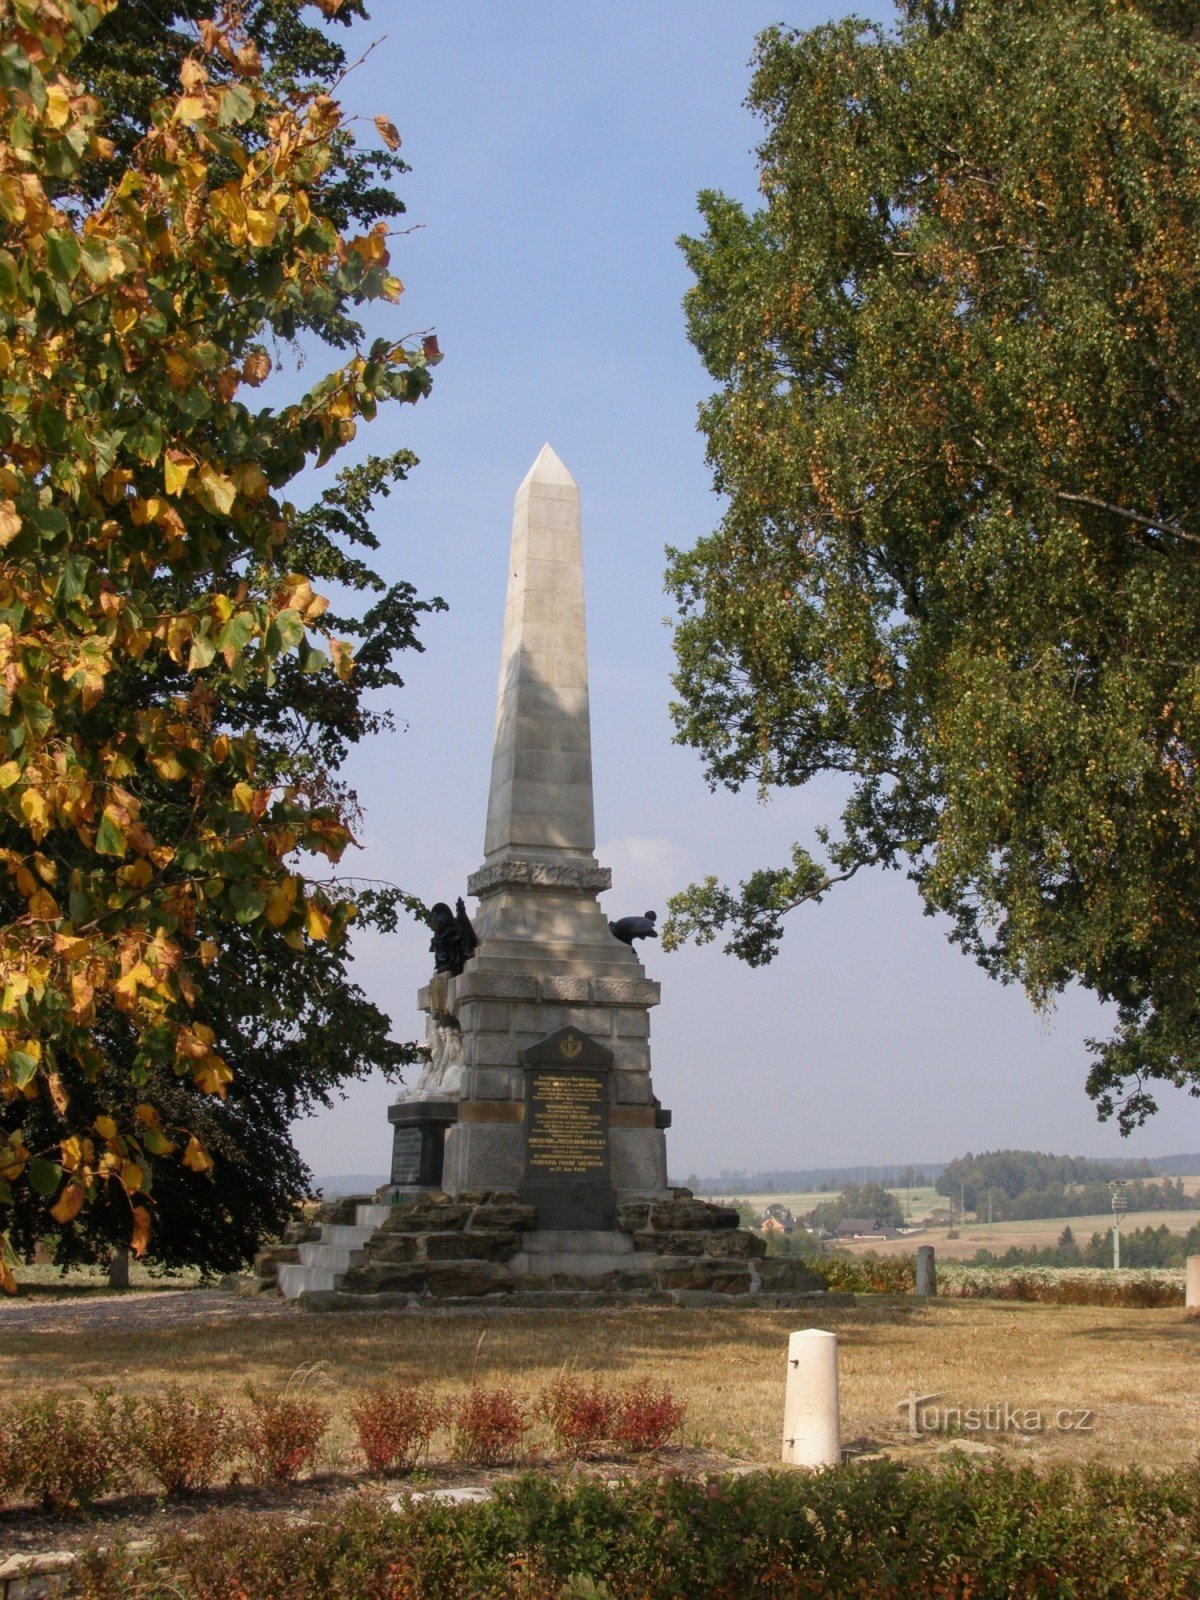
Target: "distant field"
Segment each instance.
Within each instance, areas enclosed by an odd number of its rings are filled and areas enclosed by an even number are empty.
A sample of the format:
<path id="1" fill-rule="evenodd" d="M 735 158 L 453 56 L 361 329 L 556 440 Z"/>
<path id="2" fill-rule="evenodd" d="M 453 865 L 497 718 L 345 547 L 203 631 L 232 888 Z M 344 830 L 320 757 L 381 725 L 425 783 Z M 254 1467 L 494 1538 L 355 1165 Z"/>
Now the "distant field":
<path id="1" fill-rule="evenodd" d="M 843 1241 L 844 1247 L 858 1254 L 873 1250 L 882 1255 L 910 1255 L 919 1243 L 933 1244 L 939 1256 L 951 1259 L 966 1259 L 985 1247 L 998 1255 L 1013 1247 L 1046 1249 L 1055 1245 L 1064 1228 L 1069 1225 L 1078 1244 L 1084 1245 L 1095 1231 L 1111 1232 L 1112 1220 L 1111 1212 L 1078 1217 L 1045 1219 L 988 1224 L 969 1222 L 960 1229 L 958 1239 L 949 1239 L 947 1227 L 931 1227 L 918 1234 L 873 1244 L 869 1241 Z M 1173 1232 L 1186 1233 L 1200 1221 L 1200 1210 L 1128 1213 L 1121 1227 L 1126 1234 L 1140 1227 L 1165 1225 Z"/>
<path id="2" fill-rule="evenodd" d="M 769 1204 L 782 1203 L 798 1215 L 810 1212 L 814 1207 L 835 1197 L 838 1191 L 815 1190 L 811 1191 L 756 1191 L 738 1194 L 734 1196 L 703 1194 L 719 1203 L 733 1204 L 735 1200 L 749 1203 L 756 1211 L 763 1212 Z M 934 1209 L 946 1206 L 949 1202 L 930 1186 L 916 1187 L 909 1191 L 902 1187 L 890 1189 L 907 1215 L 911 1193 L 911 1216 L 919 1219 Z"/>

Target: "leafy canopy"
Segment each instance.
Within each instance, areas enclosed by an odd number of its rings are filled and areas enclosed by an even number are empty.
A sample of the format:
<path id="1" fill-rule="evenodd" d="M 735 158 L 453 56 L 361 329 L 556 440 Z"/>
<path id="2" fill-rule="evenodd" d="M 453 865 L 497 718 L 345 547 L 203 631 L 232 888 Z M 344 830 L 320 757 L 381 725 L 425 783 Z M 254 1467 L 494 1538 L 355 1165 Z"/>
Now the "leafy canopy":
<path id="1" fill-rule="evenodd" d="M 727 948 L 754 964 L 774 956 L 784 913 L 872 863 L 907 871 L 930 910 L 949 914 L 955 939 L 1001 981 L 1019 980 L 1039 1005 L 1076 980 L 1119 1008 L 1116 1035 L 1095 1049 L 1088 1091 L 1127 1131 L 1155 1109 L 1152 1080 L 1200 1085 L 1200 825 L 1196 764 L 1200 743 L 1200 139 L 1200 6 L 1180 0 L 965 0 L 907 6 L 894 33 L 851 20 L 800 33 L 775 28 L 760 36 L 750 104 L 763 121 L 760 210 L 703 194 L 704 236 L 682 242 L 696 282 L 686 298 L 690 335 L 719 387 L 700 413 L 716 488 L 729 502 L 720 530 L 672 558 L 668 579 L 679 605 L 677 738 L 702 752 L 712 784 L 798 787 L 820 773 L 844 774 L 849 797 L 819 859 L 805 849 L 731 890 L 712 877 L 675 898 L 670 938 L 728 936 Z"/>
<path id="2" fill-rule="evenodd" d="M 282 568 L 279 553 L 305 547 L 305 527 L 281 492 L 306 465 L 328 462 L 383 399 L 417 400 L 436 354 L 378 340 L 279 411 L 252 396 L 271 368 L 263 337 L 283 338 L 350 303 L 399 297 L 382 221 L 349 238 L 314 203 L 344 131 L 340 110 L 328 93 L 271 93 L 252 39 L 212 23 L 203 31 L 212 66 L 198 51 L 182 63 L 182 93 L 154 105 L 150 129 L 130 149 L 119 180 L 89 205 L 79 202 L 91 164 L 113 160 L 98 101 L 68 75 L 69 61 L 114 2 L 0 0 L 0 855 L 7 912 L 0 933 L 0 1097 L 52 1106 L 59 1122 L 52 1143 L 32 1150 L 10 1116 L 0 1128 L 0 1206 L 25 1179 L 65 1224 L 100 1194 L 128 1197 L 135 1250 L 146 1248 L 154 1156 L 205 1171 L 212 1159 L 193 1129 L 166 1122 L 150 1088 L 174 1079 L 221 1098 L 233 1075 L 197 1005 L 203 978 L 228 941 L 279 939 L 296 951 L 337 940 L 355 908 L 290 865 L 300 851 L 336 862 L 350 838 L 347 797 L 313 772 L 282 771 L 244 709 L 281 680 L 350 683 L 355 661 L 304 567 Z M 373 486 L 349 476 L 333 494 L 352 524 Z M 74 1084 L 102 1085 L 115 1073 L 128 1089 L 99 1110 Z M 309 550 L 319 549 L 321 531 L 310 519 Z"/>

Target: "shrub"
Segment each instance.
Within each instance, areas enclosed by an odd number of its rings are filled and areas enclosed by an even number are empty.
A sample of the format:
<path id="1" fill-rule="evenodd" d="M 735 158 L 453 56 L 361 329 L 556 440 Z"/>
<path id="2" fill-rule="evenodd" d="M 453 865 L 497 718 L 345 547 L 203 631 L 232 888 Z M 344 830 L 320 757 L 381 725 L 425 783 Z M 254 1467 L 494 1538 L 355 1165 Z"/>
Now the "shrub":
<path id="1" fill-rule="evenodd" d="M 319 1444 L 330 1420 L 328 1410 L 317 1401 L 302 1396 L 262 1394 L 247 1386 L 249 1405 L 241 1420 L 240 1432 L 242 1448 L 249 1462 L 252 1479 L 257 1483 L 287 1484 L 293 1482 L 305 1468 L 311 1467 Z"/>
<path id="2" fill-rule="evenodd" d="M 838 1255 L 813 1260 L 809 1265 L 814 1275 L 823 1279 L 830 1290 L 854 1293 L 875 1293 L 898 1294 L 911 1292 L 915 1285 L 915 1258 L 905 1256 L 880 1257 L 871 1255 L 860 1257 Z"/>
<path id="3" fill-rule="evenodd" d="M 634 1453 L 641 1453 L 662 1448 L 680 1429 L 686 1409 L 684 1404 L 676 1399 L 668 1386 L 657 1389 L 645 1383 L 630 1387 L 619 1394 L 611 1426 L 611 1438 L 618 1448 Z"/>
<path id="4" fill-rule="evenodd" d="M 116 1480 L 120 1458 L 120 1428 L 115 1406 L 108 1392 L 96 1391 L 88 1402 L 51 1393 L 17 1402 L 11 1425 L 11 1448 L 16 1458 L 13 1485 L 40 1502 L 44 1508 L 60 1513 L 77 1506 L 87 1506 Z"/>
<path id="5" fill-rule="evenodd" d="M 838 1600 L 848 1595 L 924 1600 L 932 1594 L 994 1600 L 1072 1595 L 1140 1600 L 1173 1600 L 1200 1592 L 1200 1471 L 1192 1467 L 1160 1475 L 1092 1466 L 1076 1470 L 958 1459 L 928 1470 L 882 1461 L 831 1468 L 820 1473 L 753 1473 L 740 1478 L 656 1476 L 639 1482 L 558 1484 L 537 1473 L 500 1487 L 489 1503 L 465 1506 L 425 1504 L 397 1514 L 370 1502 L 338 1507 L 298 1526 L 283 1519 L 242 1516 L 209 1520 L 196 1536 L 174 1535 L 139 1554 L 113 1546 L 84 1555 L 72 1591 L 87 1600 L 208 1600 L 245 1594 L 257 1600 L 456 1600 L 477 1595 L 496 1600 L 746 1600 Z"/>
<path id="6" fill-rule="evenodd" d="M 210 1487 L 221 1463 L 236 1452 L 234 1430 L 226 1407 L 209 1394 L 188 1395 L 174 1383 L 157 1397 L 127 1404 L 122 1432 L 129 1456 L 159 1483 L 169 1497 L 178 1497 Z"/>
<path id="7" fill-rule="evenodd" d="M 396 1383 L 378 1385 L 353 1403 L 350 1410 L 360 1448 L 371 1472 L 398 1473 L 411 1470 L 425 1450 L 442 1417 L 444 1408 L 429 1391 L 419 1386 Z"/>
<path id="8" fill-rule="evenodd" d="M 954 1270 L 942 1277 L 941 1292 L 952 1297 L 993 1299 L 1063 1305 L 1086 1305 L 1149 1309 L 1176 1307 L 1184 1304 L 1183 1284 L 1147 1274 L 1106 1273 L 1091 1269 L 1066 1272 L 1049 1269 L 1012 1272 L 986 1267 L 971 1271 Z"/>
<path id="9" fill-rule="evenodd" d="M 590 1459 L 611 1441 L 611 1431 L 618 1404 L 616 1396 L 604 1389 L 594 1380 L 586 1387 L 579 1379 L 562 1376 L 542 1396 L 538 1409 L 550 1425 L 556 1448 L 561 1454 L 580 1459 Z"/>
<path id="10" fill-rule="evenodd" d="M 524 1436 L 531 1424 L 527 1413 L 512 1391 L 506 1388 L 488 1389 L 473 1385 L 466 1396 L 453 1405 L 450 1413 L 453 1427 L 452 1456 L 456 1461 L 474 1465 L 494 1465 L 510 1463 L 516 1459 Z"/>
<path id="11" fill-rule="evenodd" d="M 0 1512 L 19 1491 L 22 1481 L 21 1458 L 12 1415 L 6 1411 L 0 1422 Z"/>

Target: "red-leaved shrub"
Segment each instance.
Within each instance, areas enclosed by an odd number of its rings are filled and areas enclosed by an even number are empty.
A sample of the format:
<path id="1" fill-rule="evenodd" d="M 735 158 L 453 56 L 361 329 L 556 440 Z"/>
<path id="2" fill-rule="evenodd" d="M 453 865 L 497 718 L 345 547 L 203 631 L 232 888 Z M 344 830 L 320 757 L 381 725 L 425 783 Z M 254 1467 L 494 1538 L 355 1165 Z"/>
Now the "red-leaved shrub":
<path id="1" fill-rule="evenodd" d="M 108 1392 L 95 1392 L 88 1403 L 52 1393 L 16 1402 L 9 1420 L 11 1446 L 16 1458 L 13 1485 L 39 1501 L 44 1508 L 61 1513 L 75 1506 L 86 1506 L 112 1484 L 117 1475 L 121 1456 L 117 1411 Z"/>
<path id="2" fill-rule="evenodd" d="M 329 1423 L 329 1411 L 317 1401 L 300 1396 L 262 1394 L 247 1386 L 249 1405 L 241 1420 L 241 1442 L 255 1482 L 281 1484 L 292 1483 L 304 1469 L 311 1466 L 321 1439 Z"/>
<path id="3" fill-rule="evenodd" d="M 450 1414 L 453 1426 L 452 1454 L 455 1461 L 475 1465 L 493 1465 L 510 1463 L 517 1457 L 523 1437 L 531 1425 L 527 1412 L 510 1389 L 488 1389 L 473 1385 L 467 1395 L 452 1406 Z"/>
<path id="4" fill-rule="evenodd" d="M 663 1447 L 680 1428 L 685 1412 L 685 1405 L 676 1399 L 668 1386 L 657 1388 L 641 1382 L 618 1393 L 611 1428 L 612 1442 L 620 1449 L 633 1453 L 652 1451 Z"/>
<path id="5" fill-rule="evenodd" d="M 169 1497 L 178 1497 L 208 1488 L 214 1481 L 220 1464 L 236 1452 L 235 1430 L 225 1406 L 213 1396 L 205 1393 L 187 1394 L 174 1383 L 157 1396 L 126 1404 L 122 1432 L 130 1459 L 143 1468 L 158 1482 Z"/>
<path id="6" fill-rule="evenodd" d="M 586 1386 L 579 1379 L 561 1376 L 542 1396 L 538 1409 L 550 1425 L 556 1447 L 561 1454 L 580 1459 L 588 1459 L 598 1454 L 610 1441 L 612 1424 L 617 1404 L 616 1397 L 594 1380 Z"/>
<path id="7" fill-rule="evenodd" d="M 411 1470 L 425 1450 L 443 1415 L 443 1407 L 429 1391 L 419 1386 L 395 1383 L 378 1385 L 359 1397 L 349 1408 L 359 1444 L 371 1472 L 399 1473 Z"/>

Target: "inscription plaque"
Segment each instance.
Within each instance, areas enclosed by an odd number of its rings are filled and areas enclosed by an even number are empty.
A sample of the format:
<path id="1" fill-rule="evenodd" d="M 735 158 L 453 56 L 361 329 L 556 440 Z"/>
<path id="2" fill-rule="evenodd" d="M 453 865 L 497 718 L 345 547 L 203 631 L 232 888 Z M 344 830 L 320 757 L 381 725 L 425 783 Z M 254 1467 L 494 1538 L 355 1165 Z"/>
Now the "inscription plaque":
<path id="1" fill-rule="evenodd" d="M 561 1029 L 525 1052 L 525 1174 L 521 1197 L 537 1207 L 539 1228 L 604 1230 L 614 1225 L 616 1200 L 610 1177 L 609 1138 L 609 1081 L 612 1054 L 578 1029 Z"/>
<path id="2" fill-rule="evenodd" d="M 405 1127 L 399 1126 L 394 1127 L 392 1161 L 390 1181 L 393 1185 L 417 1185 L 421 1180 L 422 1131 L 419 1126 L 414 1125 Z"/>

